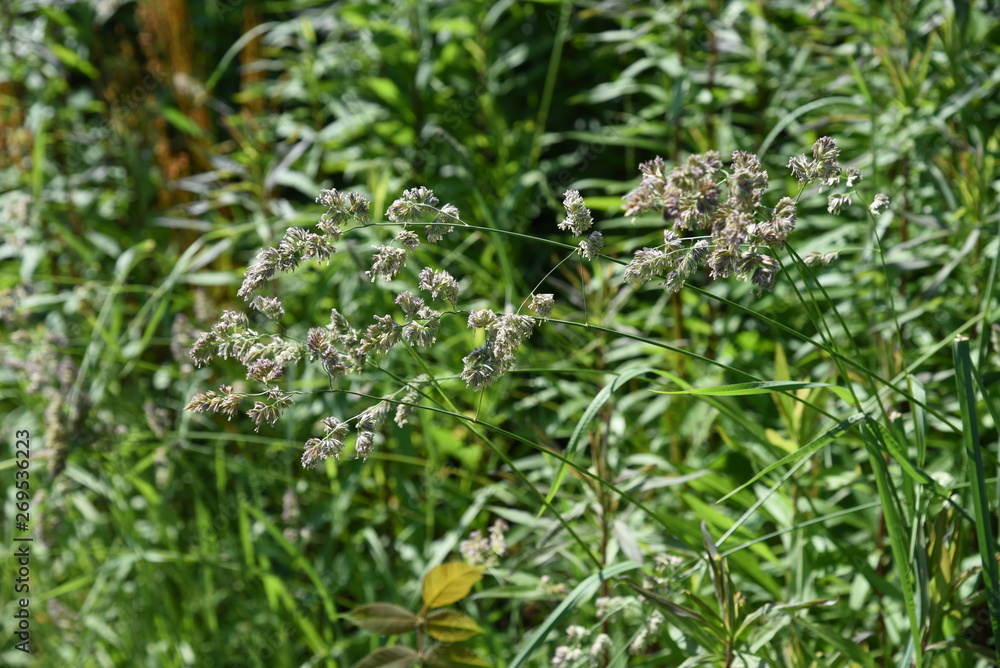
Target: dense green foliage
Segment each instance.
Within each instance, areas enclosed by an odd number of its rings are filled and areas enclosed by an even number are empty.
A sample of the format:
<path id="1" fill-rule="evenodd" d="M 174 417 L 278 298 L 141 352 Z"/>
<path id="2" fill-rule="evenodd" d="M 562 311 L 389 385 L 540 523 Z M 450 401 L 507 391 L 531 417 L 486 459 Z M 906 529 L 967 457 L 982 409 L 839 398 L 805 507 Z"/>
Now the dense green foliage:
<path id="1" fill-rule="evenodd" d="M 995 666 L 1000 588 L 997 579 L 1000 177 L 1000 23 L 994 2 L 684 2 L 246 1 L 10 2 L 0 4 L 0 400 L 5 546 L 15 535 L 15 430 L 31 431 L 32 657 L 13 648 L 12 560 L 4 560 L 1 664 L 13 666 L 352 666 L 386 641 L 353 625 L 348 612 L 380 601 L 419 610 L 422 580 L 435 565 L 477 556 L 488 564 L 483 581 L 453 606 L 483 631 L 461 644 L 496 665 Z M 668 169 L 708 150 L 754 152 L 771 176 L 763 206 L 796 197 L 798 214 L 773 291 L 697 271 L 679 292 L 623 281 L 623 267 L 639 249 L 664 245 L 662 215 L 625 216 L 621 198 L 638 185 L 639 165 L 661 155 Z M 425 266 L 448 270 L 461 284 L 460 301 L 443 311 L 437 341 L 426 349 L 403 346 L 336 382 L 307 359 L 288 365 L 278 384 L 296 400 L 274 425 L 252 423 L 249 398 L 233 418 L 184 410 L 194 396 L 228 383 L 246 394 L 262 389 L 232 358 L 196 366 L 189 349 L 225 310 L 246 312 L 252 328 L 302 342 L 337 309 L 359 331 L 389 313 Z M 327 188 L 365 195 L 372 222 L 348 229 L 329 262 L 306 261 L 267 284 L 285 307 L 276 323 L 250 308 L 236 293 L 262 247 L 276 247 L 289 227 L 314 228 L 327 208 L 314 200 Z M 465 387 L 462 359 L 483 342 L 483 332 L 465 327 L 470 310 L 520 313 L 532 293 L 554 293 L 554 312 L 515 353 L 517 368 L 481 391 Z M 395 280 L 370 282 L 372 246 L 387 244 L 400 229 L 385 213 L 403 191 L 419 185 L 458 208 L 463 224 L 437 244 L 421 243 Z M 355 418 L 384 397 L 419 405 L 401 427 L 386 419 L 365 462 L 345 454 L 303 469 L 303 446 L 323 433 L 322 418 Z M 838 216 L 817 185 L 802 189 L 787 164 L 825 135 L 837 139 L 842 163 L 865 175 Z M 564 191 L 580 190 L 604 239 L 603 257 L 583 260 L 562 223 Z M 867 208 L 878 192 L 890 195 L 889 210 L 873 217 Z M 829 264 L 802 262 L 811 253 L 837 255 Z M 399 392 L 420 377 L 415 396 Z"/>

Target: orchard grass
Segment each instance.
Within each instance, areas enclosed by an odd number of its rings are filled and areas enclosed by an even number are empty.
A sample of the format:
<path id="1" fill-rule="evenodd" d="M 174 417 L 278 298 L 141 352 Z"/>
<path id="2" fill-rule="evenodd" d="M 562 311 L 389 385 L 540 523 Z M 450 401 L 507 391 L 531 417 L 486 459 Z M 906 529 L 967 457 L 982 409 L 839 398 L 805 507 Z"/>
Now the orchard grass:
<path id="1" fill-rule="evenodd" d="M 8 432 L 32 432 L 32 655 L 0 647 L 2 666 L 354 666 L 375 657 L 414 665 L 579 666 L 995 666 L 997 643 L 997 380 L 1000 376 L 997 41 L 996 9 L 986 2 L 645 3 L 292 2 L 278 3 L 11 3 L 0 22 L 0 257 L 0 414 Z"/>
<path id="2" fill-rule="evenodd" d="M 642 624 L 618 614 L 619 622 L 632 636 L 616 655 L 644 655 L 669 621 L 700 646 L 699 662 L 769 661 L 761 639 L 772 637 L 788 612 L 837 606 L 838 598 L 750 601 L 733 578 L 727 564 L 740 556 L 741 546 L 720 554 L 718 544 L 741 533 L 748 548 L 761 545 L 742 529 L 775 519 L 766 504 L 777 493 L 795 484 L 793 476 L 808 460 L 835 459 L 831 451 L 861 441 L 879 501 L 866 507 L 881 509 L 899 595 L 898 621 L 905 619 L 909 638 L 902 651 L 923 666 L 930 620 L 917 602 L 928 596 L 912 546 L 921 544 L 920 515 L 936 506 L 979 528 L 979 540 L 992 544 L 986 501 L 979 502 L 975 519 L 965 511 L 956 484 L 941 484 L 903 444 L 919 423 L 906 424 L 892 406 L 907 401 L 917 417 L 934 416 L 956 435 L 973 428 L 974 400 L 963 413 L 964 430 L 913 393 L 914 375 L 907 367 L 896 380 L 859 368 L 860 350 L 847 322 L 854 316 L 839 311 L 813 265 L 830 265 L 833 254 L 799 256 L 787 239 L 796 227 L 796 206 L 813 183 L 826 193 L 829 214 L 851 207 L 853 194 L 839 190 L 842 180 L 859 200 L 860 170 L 841 166 L 836 140 L 824 136 L 813 144 L 811 156 L 792 157 L 787 164 L 800 189 L 769 207 L 762 202 L 770 180 L 756 155 L 736 150 L 727 169 L 713 150 L 670 169 L 660 157 L 640 166 L 642 183 L 621 199 L 628 218 L 651 213 L 664 222 L 663 245 L 636 250 L 630 260 L 586 251 L 584 243 L 557 262 L 556 269 L 578 254 L 588 261 L 624 265 L 623 284 L 655 283 L 667 295 L 677 294 L 702 266 L 711 280 L 737 279 L 753 284 L 757 298 L 773 290 L 783 264 L 795 270 L 790 290 L 810 319 L 816 338 L 784 326 L 755 306 L 742 306 L 697 287 L 699 297 L 717 300 L 773 325 L 814 348 L 832 381 L 792 381 L 804 374 L 785 367 L 786 380 L 765 380 L 731 365 L 713 362 L 729 375 L 756 378 L 752 382 L 696 387 L 657 368 L 606 372 L 611 387 L 624 376 L 634 383 L 645 375 L 646 391 L 702 398 L 724 415 L 735 411 L 718 397 L 771 395 L 783 413 L 814 412 L 814 428 L 799 430 L 808 441 L 718 500 L 720 504 L 753 485 L 760 499 L 733 522 L 705 504 L 698 542 L 692 523 L 680 529 L 618 485 L 595 441 L 604 430 L 589 407 L 577 424 L 569 447 L 560 456 L 542 442 L 511 434 L 482 414 L 481 398 L 514 370 L 540 325 L 593 330 L 590 318 L 604 323 L 609 349 L 628 331 L 596 308 L 584 308 L 588 321 L 551 318 L 561 307 L 553 293 L 531 294 L 516 312 L 463 308 L 475 281 L 424 265 L 420 242 L 439 244 L 454 231 L 473 234 L 482 229 L 463 220 L 456 206 L 441 203 L 426 186 L 408 190 L 387 209 L 385 218 L 401 226 L 390 245 L 374 245 L 367 277 L 394 292 L 398 312 L 372 316 L 376 324 L 354 327 L 334 306 L 327 326 L 309 328 L 309 342 L 250 330 L 246 315 L 229 312 L 196 342 L 190 354 L 198 366 L 231 356 L 247 368 L 246 379 L 265 383 L 261 391 L 234 393 L 231 386 L 196 395 L 186 409 L 234 416 L 241 401 L 261 397 L 246 414 L 258 428 L 275 423 L 305 389 L 277 386 L 283 368 L 307 357 L 326 373 L 331 392 L 375 399 L 363 390 L 384 373 L 388 392 L 354 417 L 324 417 L 325 436 L 307 440 L 301 463 L 306 469 L 341 457 L 350 422 L 356 423 L 355 459 L 369 460 L 392 405 L 396 405 L 396 427 L 404 427 L 425 404 L 433 412 L 468 422 L 451 397 L 462 395 L 457 382 L 482 393 L 472 423 L 485 429 L 473 431 L 541 505 L 537 518 L 552 514 L 593 567 L 603 571 L 611 562 L 607 546 L 598 554 L 572 526 L 572 517 L 555 505 L 568 469 L 616 508 L 633 507 L 650 529 L 676 536 L 672 551 L 648 555 L 629 532 L 614 536 L 622 558 L 634 566 L 653 555 L 663 560 L 655 576 L 618 583 L 634 591 L 619 607 L 645 611 Z M 265 248 L 247 271 L 240 295 L 264 315 L 285 312 L 275 298 L 256 295 L 277 272 L 293 273 L 311 259 L 331 260 L 334 243 L 382 222 L 371 222 L 369 203 L 357 194 L 327 190 L 316 201 L 329 207 L 319 222 L 320 235 L 290 227 L 277 247 Z M 572 625 L 552 656 L 552 665 L 570 666 L 586 659 L 608 662 L 617 644 L 603 629 L 612 615 L 597 613 L 588 626 Z M 533 481 L 486 433 L 499 432 L 561 462 L 552 482 Z M 460 375 L 434 364 L 437 339 L 454 322 L 482 332 L 480 345 L 464 356 Z M 595 220 L 578 191 L 568 190 L 564 198 L 565 217 L 557 228 L 578 237 L 587 235 Z M 877 192 L 865 208 L 886 285 L 890 281 L 875 217 L 889 208 L 889 197 Z M 716 606 L 681 589 L 695 606 L 673 599 L 680 586 L 701 576 L 706 568 L 717 595 Z M 539 630 L 512 664 L 524 663 L 555 624 Z M 374 629 L 393 629 L 396 608 L 386 602 L 380 610 Z M 641 342 L 704 362 L 704 357 L 644 336 Z M 370 655 L 358 665 L 382 665 L 398 657 L 387 651 Z M 891 292 L 886 292 L 897 345 L 903 337 Z M 996 568 L 985 572 L 988 600 L 995 601 Z M 436 650 L 419 650 L 411 660 L 434 666 Z M 471 564 L 485 559 L 468 555 L 481 534 L 474 531 L 462 547 Z M 984 467 L 977 443 L 967 448 L 980 475 Z M 571 442 L 590 432 L 590 453 Z M 403 288 L 407 280 L 441 310 Z M 746 574 L 765 574 L 759 564 L 744 563 Z M 397 371 L 409 367 L 417 373 L 415 385 Z M 708 520 L 718 530 L 726 528 L 717 543 Z M 539 281 L 536 291 L 552 276 L 554 268 Z M 348 214 L 348 201 L 363 214 Z M 548 237 L 534 237 L 535 243 L 550 244 Z M 568 365 L 560 372 L 583 372 Z M 519 313 L 526 306 L 535 317 Z"/>

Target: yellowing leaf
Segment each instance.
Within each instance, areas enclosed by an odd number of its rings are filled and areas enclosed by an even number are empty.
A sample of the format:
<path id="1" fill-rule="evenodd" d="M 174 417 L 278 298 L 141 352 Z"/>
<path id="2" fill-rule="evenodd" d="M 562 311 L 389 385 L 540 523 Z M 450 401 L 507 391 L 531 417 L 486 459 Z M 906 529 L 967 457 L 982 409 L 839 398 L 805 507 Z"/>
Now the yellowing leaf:
<path id="1" fill-rule="evenodd" d="M 428 614 L 426 622 L 428 632 L 431 637 L 442 642 L 455 642 L 465 640 L 482 631 L 472 618 L 462 613 L 452 610 L 438 609 Z"/>
<path id="2" fill-rule="evenodd" d="M 765 431 L 770 443 L 784 450 L 788 453 L 792 453 L 798 450 L 801 445 L 785 437 L 775 430 L 771 428 L 766 428 Z"/>
<path id="3" fill-rule="evenodd" d="M 453 562 L 440 565 L 431 570 L 424 579 L 422 593 L 423 601 L 428 608 L 435 608 L 447 605 L 462 599 L 469 594 L 472 586 L 482 578 L 482 568 L 472 566 L 459 562 Z"/>
<path id="4" fill-rule="evenodd" d="M 348 617 L 354 624 L 370 632 L 386 635 L 391 635 L 413 631 L 418 627 L 418 617 L 411 612 L 397 605 L 389 603 L 374 603 L 361 606 L 348 613 Z"/>
<path id="5" fill-rule="evenodd" d="M 417 664 L 419 660 L 419 655 L 412 649 L 408 647 L 399 645 L 395 646 L 382 648 L 368 655 L 358 663 L 354 664 L 353 668 L 409 668 Z"/>
<path id="6" fill-rule="evenodd" d="M 435 645 L 427 655 L 425 661 L 425 665 L 431 668 L 463 668 L 468 666 L 489 668 L 492 664 L 461 645 Z"/>

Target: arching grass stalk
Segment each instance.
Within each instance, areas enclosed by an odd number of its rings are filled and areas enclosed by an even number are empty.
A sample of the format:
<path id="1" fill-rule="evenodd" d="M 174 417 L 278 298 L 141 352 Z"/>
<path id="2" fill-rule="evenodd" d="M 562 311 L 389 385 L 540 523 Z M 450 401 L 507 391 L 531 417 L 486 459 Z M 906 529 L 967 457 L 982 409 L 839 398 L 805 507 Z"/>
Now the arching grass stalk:
<path id="1" fill-rule="evenodd" d="M 306 468 L 342 453 L 352 421 L 356 426 L 355 457 L 368 458 L 391 408 L 395 408 L 395 422 L 402 427 L 415 408 L 458 419 L 514 473 L 541 509 L 549 509 L 590 561 L 599 568 L 605 565 L 553 504 L 561 472 L 547 494 L 535 486 L 509 455 L 491 439 L 488 430 L 546 453 L 642 510 L 692 550 L 701 536 L 694 524 L 657 514 L 612 482 L 602 464 L 594 474 L 574 461 L 574 451 L 559 456 L 540 444 L 494 424 L 466 416 L 454 399 L 453 373 L 438 373 L 427 354 L 437 346 L 445 324 L 460 316 L 472 330 L 480 330 L 481 344 L 464 357 L 460 378 L 470 390 L 483 391 L 516 368 L 515 354 L 542 322 L 638 341 L 750 379 L 752 387 L 729 386 L 719 395 L 787 391 L 730 364 L 628 330 L 552 317 L 556 295 L 538 292 L 556 269 L 576 254 L 589 261 L 602 258 L 624 265 L 623 281 L 638 286 L 657 279 L 668 294 L 687 286 L 693 293 L 749 315 L 820 350 L 833 363 L 845 386 L 837 391 L 864 419 L 856 421 L 865 444 L 886 522 L 910 628 L 910 649 L 918 666 L 922 664 L 921 623 L 914 601 L 913 551 L 921 545 L 902 509 L 886 467 L 887 458 L 899 462 L 909 479 L 923 485 L 931 479 L 907 461 L 908 455 L 889 430 L 875 426 L 867 412 L 872 401 L 886 420 L 882 391 L 897 393 L 957 431 L 945 416 L 910 391 L 868 369 L 861 361 L 848 325 L 810 266 L 831 257 L 803 256 L 788 248 L 807 294 L 793 282 L 791 288 L 821 340 L 735 302 L 686 284 L 702 265 L 713 280 L 735 278 L 752 284 L 757 294 L 772 290 L 783 265 L 776 256 L 795 227 L 799 195 L 812 182 L 831 189 L 828 210 L 835 214 L 851 203 L 850 195 L 835 189 L 845 178 L 850 189 L 862 178 L 857 170 L 842 168 L 836 143 L 826 136 L 814 144 L 811 157 L 793 157 L 788 164 L 801 187 L 796 198 L 782 197 L 773 208 L 762 205 L 769 178 L 756 155 L 735 151 L 728 171 L 714 152 L 694 156 L 671 170 L 658 158 L 640 166 L 643 182 L 623 199 L 627 217 L 654 212 L 666 222 L 662 245 L 638 249 L 629 261 L 603 255 L 604 239 L 578 191 L 567 190 L 563 204 L 567 215 L 558 227 L 580 238 L 577 245 L 466 223 L 452 204 L 442 204 L 425 186 L 408 190 L 385 211 L 388 222 L 371 221 L 368 199 L 355 193 L 324 190 L 316 200 L 328 208 L 314 230 L 290 227 L 277 247 L 265 248 L 248 270 L 238 294 L 262 315 L 281 324 L 286 316 L 280 299 L 260 293 L 277 274 L 295 271 L 305 260 L 329 261 L 346 231 L 392 226 L 398 230 L 391 242 L 374 246 L 367 280 L 395 287 L 402 280 L 416 278 L 416 292 L 398 290 L 394 302 L 399 312 L 373 316 L 373 323 L 359 330 L 335 307 L 326 325 L 309 327 L 304 334 L 267 335 L 252 328 L 245 312 L 228 311 L 193 345 L 192 358 L 201 366 L 216 358 L 234 358 L 246 367 L 248 380 L 263 385 L 261 393 L 242 392 L 229 385 L 194 397 L 187 408 L 235 416 L 243 400 L 254 396 L 254 406 L 245 412 L 258 427 L 276 422 L 294 403 L 295 389 L 282 386 L 286 367 L 304 360 L 317 363 L 333 389 L 353 378 L 388 377 L 398 388 L 380 397 L 367 391 L 339 390 L 374 399 L 376 403 L 347 421 L 331 416 L 323 419 L 324 433 L 306 442 L 301 461 Z M 513 314 L 476 305 L 462 310 L 464 283 L 447 270 L 426 266 L 415 272 L 406 265 L 424 260 L 426 244 L 437 244 L 457 229 L 497 237 L 502 234 L 574 251 L 551 268 Z M 406 350 L 419 375 L 411 379 L 376 362 L 400 347 Z M 845 353 L 819 307 L 820 297 L 830 306 L 851 350 Z M 770 579 L 748 558 L 739 565 L 763 582 Z M 807 401 L 809 407 L 837 423 L 836 411 Z M 857 395 L 852 373 L 863 378 L 869 396 Z M 876 195 L 872 213 L 888 205 L 885 195 Z M 745 513 L 722 538 L 729 537 L 749 516 Z M 683 394 L 712 394 L 701 388 L 689 388 Z M 902 333 L 892 304 L 897 336 Z M 535 316 L 520 313 L 525 305 Z"/>

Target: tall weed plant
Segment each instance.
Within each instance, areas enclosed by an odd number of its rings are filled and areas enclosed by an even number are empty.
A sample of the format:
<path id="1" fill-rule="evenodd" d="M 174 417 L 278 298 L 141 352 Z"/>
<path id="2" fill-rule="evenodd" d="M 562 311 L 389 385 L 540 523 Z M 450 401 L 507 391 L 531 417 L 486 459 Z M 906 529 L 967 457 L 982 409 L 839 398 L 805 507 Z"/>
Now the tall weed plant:
<path id="1" fill-rule="evenodd" d="M 7 3 L 0 12 L 0 209 L 4 210 L 0 297 L 3 425 L 41 436 L 37 515 L 36 665 L 258 665 L 349 665 L 381 652 L 410 663 L 460 658 L 470 665 L 991 665 L 995 660 L 995 594 L 997 307 L 997 24 L 992 2 L 643 3 L 259 3 L 218 1 L 206 3 Z M 486 575 L 466 597 L 420 618 L 428 574 L 459 558 Z M 199 356 L 228 355 L 197 368 L 187 352 L 203 329 Z M 403 636 L 379 639 L 386 604 Z M 196 407 L 234 412 L 213 418 L 181 409 L 198 392 Z M 25 657 L 5 646 L 0 663 L 23 666 Z"/>
<path id="2" fill-rule="evenodd" d="M 928 641 L 942 629 L 931 621 L 928 586 L 940 566 L 925 556 L 939 537 L 928 535 L 925 518 L 950 511 L 956 524 L 966 520 L 993 544 L 984 484 L 974 485 L 972 497 L 963 500 L 956 480 L 927 471 L 925 443 L 928 418 L 959 436 L 973 429 L 977 387 L 969 374 L 962 389 L 963 424 L 929 403 L 912 367 L 888 378 L 862 364 L 849 319 L 832 301 L 822 279 L 825 266 L 837 261 L 836 253 L 800 255 L 787 239 L 796 226 L 798 201 L 814 186 L 824 193 L 830 215 L 861 209 L 868 218 L 879 259 L 884 255 L 877 217 L 890 216 L 888 195 L 860 191 L 861 171 L 841 164 L 837 142 L 826 136 L 787 163 L 800 189 L 766 205 L 769 177 L 756 155 L 736 150 L 728 167 L 711 151 L 671 168 L 660 158 L 641 165 L 642 183 L 623 198 L 626 217 L 654 214 L 663 226 L 662 244 L 637 250 L 627 262 L 607 248 L 579 191 L 566 191 L 561 229 L 581 239 L 575 247 L 544 235 L 532 241 L 564 249 L 556 265 L 515 308 L 490 307 L 478 292 L 474 276 L 457 275 L 463 263 L 441 246 L 452 235 L 478 240 L 490 229 L 474 225 L 424 187 L 409 189 L 374 222 L 367 197 L 326 189 L 316 200 L 327 208 L 314 229 L 290 227 L 278 245 L 264 249 L 248 269 L 239 294 L 257 314 L 257 326 L 244 311 L 229 311 L 195 343 L 190 354 L 197 364 L 233 357 L 246 368 L 245 379 L 193 397 L 187 409 L 233 417 L 242 412 L 259 428 L 273 425 L 301 399 L 329 396 L 319 404 L 330 411 L 301 451 L 302 467 L 322 466 L 333 476 L 352 428 L 354 457 L 364 461 L 383 448 L 388 418 L 402 429 L 419 411 L 456 420 L 499 459 L 542 517 L 551 514 L 596 574 L 625 558 L 634 564 L 657 555 L 675 570 L 642 583 L 626 582 L 649 612 L 628 643 L 598 632 L 612 614 L 609 610 L 569 633 L 570 643 L 557 648 L 552 663 L 569 666 L 586 656 L 581 646 L 590 642 L 593 661 L 645 653 L 653 646 L 687 654 L 687 662 L 779 662 L 788 649 L 776 640 L 792 612 L 838 606 L 837 593 L 813 581 L 808 589 L 819 598 L 790 597 L 764 565 L 742 551 L 756 547 L 765 560 L 779 560 L 772 550 L 746 530 L 779 520 L 769 503 L 812 460 L 815 478 L 822 460 L 857 459 L 850 449 L 866 453 L 867 467 L 857 474 L 876 490 L 878 501 L 857 509 L 880 510 L 897 594 L 890 603 L 901 655 L 921 666 L 926 654 L 946 647 Z M 611 444 L 608 425 L 594 419 L 616 385 L 641 380 L 647 392 L 699 398 L 761 439 L 757 445 L 789 453 L 763 460 L 761 471 L 714 502 L 734 499 L 732 519 L 703 499 L 702 524 L 667 518 L 648 506 L 647 495 L 622 486 L 621 459 L 632 455 L 624 441 Z M 790 291 L 812 323 L 811 334 L 792 329 L 757 307 L 713 293 L 711 285 L 686 287 L 701 299 L 714 300 L 811 346 L 815 359 L 801 369 L 789 365 L 778 348 L 774 376 L 766 378 L 657 338 L 632 332 L 582 294 L 558 296 L 541 291 L 556 271 L 573 261 L 624 265 L 618 289 L 624 302 L 632 288 L 654 281 L 666 296 L 684 290 L 688 281 L 738 279 L 751 283 L 756 298 L 773 289 L 783 267 L 791 269 Z M 744 382 L 694 386 L 670 370 L 624 356 L 603 373 L 607 384 L 586 409 L 565 449 L 503 429 L 482 406 L 498 381 L 514 371 L 533 339 L 548 329 L 582 330 L 584 343 L 599 330 L 609 352 L 621 338 L 721 368 L 723 376 Z M 352 324 L 333 298 L 328 323 L 290 322 L 274 287 L 279 276 L 330 261 L 340 244 L 384 230 L 392 237 L 371 245 L 365 280 L 384 289 L 395 308 Z M 606 539 L 597 551 L 558 502 L 567 471 L 588 485 L 617 531 L 613 546 Z M 499 432 L 559 462 L 553 480 L 535 481 L 492 438 Z M 729 397 L 771 394 L 789 434 L 768 433 L 774 414 L 742 413 Z M 866 655 L 806 617 L 793 616 L 808 639 L 848 658 Z M 813 482 L 814 491 L 783 511 L 837 518 Z M 677 587 L 706 568 L 718 596 L 717 606 Z M 559 364 L 522 371 L 524 379 L 583 372 L 567 347 Z M 647 554 L 633 532 L 659 532 L 672 538 L 671 550 Z M 451 349 L 467 340 L 462 370 L 442 368 L 437 348 Z M 995 614 L 995 563 L 986 549 L 983 593 Z M 967 446 L 969 476 L 983 475 L 982 453 L 973 437 Z M 956 332 L 956 366 L 970 364 L 965 332 L 975 320 Z M 723 554 L 718 548 L 736 535 L 743 542 Z M 413 654 L 413 661 L 435 665 L 433 655 Z M 620 524 L 619 514 L 638 516 L 633 527 Z M 906 419 L 894 407 L 903 401 L 912 411 Z M 795 534 L 803 521 L 771 535 Z M 728 562 L 750 582 L 732 578 Z M 874 267 L 890 285 L 886 264 Z M 880 652 L 894 651 L 871 634 Z M 586 272 L 615 280 L 599 267 Z M 290 383 L 288 370 L 306 363 Z M 537 647 L 545 633 L 539 632 L 527 646 Z M 895 319 L 894 295 L 884 294 Z M 531 656 L 523 649 L 515 665 Z"/>

